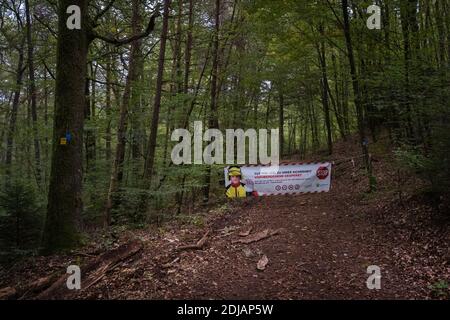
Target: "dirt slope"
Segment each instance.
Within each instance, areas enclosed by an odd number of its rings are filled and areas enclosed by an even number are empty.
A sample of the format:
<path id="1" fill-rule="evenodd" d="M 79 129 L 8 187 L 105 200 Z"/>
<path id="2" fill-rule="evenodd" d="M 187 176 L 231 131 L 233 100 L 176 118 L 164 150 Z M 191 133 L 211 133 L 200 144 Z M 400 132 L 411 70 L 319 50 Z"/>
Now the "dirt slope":
<path id="1" fill-rule="evenodd" d="M 384 173 L 389 171 L 382 159 L 374 164 L 379 183 L 379 191 L 374 195 L 365 195 L 366 179 L 357 175 L 357 169 L 351 168 L 334 180 L 332 190 L 327 194 L 267 197 L 227 205 L 227 209 L 219 212 L 212 210 L 207 216 L 206 226 L 194 229 L 188 227 L 181 230 L 176 226 L 156 237 L 144 232 L 140 234 L 147 246 L 141 255 L 113 274 L 87 296 L 84 292 L 80 297 L 167 299 L 367 299 L 443 298 L 448 292 L 438 296 L 429 286 L 441 281 L 449 283 L 450 277 L 448 242 L 448 223 L 437 229 L 434 221 L 429 225 L 406 218 L 399 212 L 404 211 L 406 215 L 417 214 L 397 202 L 387 187 L 392 181 Z M 250 231 L 254 234 L 267 229 L 281 231 L 277 235 L 249 244 L 235 243 L 242 238 L 239 234 Z M 369 290 L 366 285 L 368 265 L 378 265 L 382 271 L 381 290 Z M 212 231 L 203 250 L 175 251 L 180 245 L 195 243 L 208 228 Z M 428 207 L 412 203 L 411 197 L 410 205 L 416 210 L 422 211 L 416 217 L 425 217 L 427 222 L 432 215 Z M 264 255 L 270 260 L 263 272 L 256 269 L 257 262 Z M 423 234 L 417 234 L 414 228 L 419 228 Z M 424 233 L 430 229 L 435 233 Z M 410 224 L 401 222 L 408 219 Z"/>
<path id="2" fill-rule="evenodd" d="M 365 195 L 367 180 L 358 174 L 358 165 L 342 170 L 333 181 L 331 192 L 324 194 L 267 197 L 229 203 L 223 207 L 210 210 L 205 216 L 204 226 L 169 224 L 159 231 L 153 229 L 130 232 L 119 241 L 123 242 L 137 238 L 143 241 L 143 249 L 111 270 L 97 283 L 89 288 L 60 298 L 103 299 L 380 299 L 449 298 L 449 290 L 436 288 L 436 283 L 450 283 L 449 221 L 437 220 L 430 207 L 405 192 L 400 203 L 392 186 L 392 170 L 387 159 L 380 158 L 374 164 L 378 182 L 378 193 Z M 8 271 L 8 279 L 2 276 L 1 286 L 21 284 L 28 279 L 35 279 L 55 270 L 65 273 L 64 266 L 74 262 L 83 264 L 90 257 L 68 256 L 35 259 L 32 264 L 21 264 Z M 380 266 L 382 274 L 380 290 L 369 290 L 366 286 L 368 265 Z M 235 241 L 246 238 L 238 234 L 251 231 L 249 236 L 268 229 L 279 233 L 248 245 Z M 206 244 L 199 250 L 176 250 L 181 246 L 197 242 L 210 229 Z M 263 271 L 258 270 L 256 266 L 263 254 L 270 260 Z M 410 180 L 405 184 L 414 187 Z"/>

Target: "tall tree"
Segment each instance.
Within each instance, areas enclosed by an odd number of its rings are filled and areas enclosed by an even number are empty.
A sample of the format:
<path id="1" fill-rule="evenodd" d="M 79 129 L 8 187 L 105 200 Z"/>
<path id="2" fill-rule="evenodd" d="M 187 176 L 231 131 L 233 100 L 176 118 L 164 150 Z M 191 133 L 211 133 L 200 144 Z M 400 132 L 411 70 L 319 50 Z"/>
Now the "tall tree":
<path id="1" fill-rule="evenodd" d="M 139 76 L 139 60 L 141 56 L 141 45 L 139 40 L 131 42 L 130 56 L 128 66 L 128 73 L 120 107 L 117 135 L 117 141 L 114 162 L 111 171 L 111 175 L 104 216 L 104 225 L 107 226 L 111 224 L 111 210 L 113 206 L 113 196 L 116 193 L 123 178 L 125 156 L 126 140 L 130 99 L 132 88 L 135 86 Z M 133 34 L 136 34 L 140 28 L 140 21 L 141 23 L 139 0 L 132 0 L 132 27 L 131 27 Z"/>
<path id="2" fill-rule="evenodd" d="M 320 81 L 322 90 L 322 98 L 323 110 L 325 117 L 325 121 L 327 136 L 328 155 L 331 155 L 333 150 L 332 139 L 332 134 L 330 114 L 329 99 L 329 92 L 330 92 L 328 83 L 327 68 L 326 53 L 326 49 L 324 41 L 324 28 L 323 24 L 319 25 L 319 30 L 321 38 L 319 44 L 317 45 L 317 49 L 321 71 L 322 76 Z"/>
<path id="3" fill-rule="evenodd" d="M 156 83 L 156 88 L 153 108 L 150 132 L 148 143 L 146 159 L 144 171 L 144 176 L 147 181 L 146 183 L 149 184 L 153 173 L 154 162 L 155 158 L 157 135 L 161 102 L 163 81 L 165 60 L 166 45 L 168 32 L 169 15 L 170 7 L 170 0 L 164 0 L 163 19 L 163 23 L 161 32 L 160 45 L 158 64 L 158 69 Z"/>
<path id="4" fill-rule="evenodd" d="M 342 0 L 342 10 L 344 21 L 343 26 L 345 39 L 346 41 L 348 59 L 350 67 L 350 72 L 352 81 L 357 118 L 358 129 L 360 144 L 362 151 L 364 159 L 364 163 L 368 173 L 369 181 L 370 189 L 374 188 L 373 183 L 372 170 L 370 162 L 369 154 L 368 143 L 365 132 L 364 121 L 364 113 L 359 83 L 356 69 L 352 43 L 351 36 L 351 32 L 349 18 L 349 9 L 347 0 Z"/>
<path id="5" fill-rule="evenodd" d="M 283 156 L 284 150 L 284 124 L 285 118 L 284 114 L 285 110 L 285 104 L 284 95 L 281 88 L 280 87 L 279 98 L 279 133 L 279 140 L 280 156 Z"/>
<path id="6" fill-rule="evenodd" d="M 83 93 L 85 89 L 87 57 L 89 45 L 93 40 L 97 38 L 115 45 L 124 45 L 148 36 L 154 29 L 156 17 L 159 15 L 158 6 L 152 15 L 145 31 L 122 39 L 113 38 L 99 34 L 95 29 L 98 25 L 98 20 L 111 8 L 112 2 L 101 10 L 91 19 L 88 15 L 88 0 L 58 0 L 58 30 L 55 99 L 53 139 L 53 144 L 47 214 L 44 230 L 42 244 L 44 253 L 70 249 L 79 243 L 78 229 L 82 207 L 82 158 L 85 97 Z M 74 4 L 80 9 L 80 29 L 68 29 L 66 22 L 68 18 L 67 9 Z M 61 138 L 68 137 L 70 134 L 70 141 L 64 143 Z"/>
<path id="7" fill-rule="evenodd" d="M 14 134 L 16 129 L 17 117 L 18 110 L 20 102 L 20 94 L 22 89 L 24 68 L 23 69 L 24 59 L 24 42 L 25 38 L 22 38 L 21 43 L 17 47 L 18 57 L 18 61 L 16 71 L 16 77 L 14 93 L 13 98 L 10 118 L 9 123 L 9 129 L 7 133 L 7 138 L 6 152 L 5 163 L 8 169 L 12 162 L 13 149 L 14 143 Z"/>
<path id="8" fill-rule="evenodd" d="M 189 81 L 191 62 L 191 55 L 193 36 L 193 16 L 194 4 L 194 0 L 189 0 L 188 21 L 188 27 L 187 31 L 185 51 L 184 74 L 183 88 L 183 92 L 186 96 L 188 93 L 189 85 Z"/>
<path id="9" fill-rule="evenodd" d="M 213 44 L 212 57 L 211 84 L 210 82 L 210 109 L 208 117 L 208 124 L 209 128 L 218 128 L 219 126 L 217 114 L 218 106 L 218 90 L 219 56 L 219 43 L 220 23 L 220 19 L 221 5 L 220 0 L 216 0 L 215 3 L 214 19 L 215 23 L 214 28 Z M 209 195 L 211 179 L 211 167 L 207 165 L 205 176 L 203 191 L 203 201 L 208 203 L 209 199 Z"/>
<path id="10" fill-rule="evenodd" d="M 37 105 L 37 96 L 35 80 L 34 55 L 34 49 L 32 37 L 32 27 L 29 0 L 25 0 L 25 6 L 27 38 L 28 67 L 29 81 L 29 92 L 31 96 L 31 109 L 32 123 L 34 139 L 34 146 L 35 168 L 37 183 L 40 184 L 41 176 L 41 156 L 39 136 L 38 130 Z"/>
<path id="11" fill-rule="evenodd" d="M 106 129 L 105 141 L 106 155 L 106 160 L 110 160 L 112 155 L 111 144 L 111 112 L 112 106 L 111 102 L 112 90 L 111 86 L 112 78 L 112 59 L 111 55 L 108 55 L 106 65 L 106 94 L 105 111 L 107 120 Z M 108 49 L 110 48 L 108 45 Z"/>
<path id="12" fill-rule="evenodd" d="M 78 245 L 79 239 L 77 233 L 82 207 L 82 155 L 85 96 L 84 96 L 86 76 L 87 54 L 90 40 L 86 31 L 88 27 L 88 0 L 59 0 L 58 7 L 58 28 L 57 61 L 53 138 L 53 144 L 47 214 L 43 237 L 43 245 L 44 253 L 71 248 Z M 81 29 L 68 29 L 66 25 L 67 16 L 66 9 L 72 5 L 77 5 L 80 9 Z M 70 133 L 71 137 L 69 144 L 64 144 L 61 139 Z"/>

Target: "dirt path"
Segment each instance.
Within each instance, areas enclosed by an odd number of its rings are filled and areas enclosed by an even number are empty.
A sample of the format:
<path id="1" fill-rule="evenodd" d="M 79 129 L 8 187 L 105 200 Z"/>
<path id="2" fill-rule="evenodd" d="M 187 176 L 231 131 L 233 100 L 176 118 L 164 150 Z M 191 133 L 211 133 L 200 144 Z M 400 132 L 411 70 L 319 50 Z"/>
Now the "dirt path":
<path id="1" fill-rule="evenodd" d="M 332 195 L 326 198 L 322 195 L 297 196 L 265 198 L 245 210 L 236 212 L 216 225 L 221 229 L 226 228 L 235 232 L 227 236 L 227 229 L 217 238 L 211 240 L 209 248 L 203 251 L 189 252 L 180 255 L 180 262 L 165 274 L 174 285 L 164 291 L 163 298 L 190 298 L 263 299 L 366 298 L 372 297 L 385 298 L 414 297 L 418 288 L 409 288 L 408 279 L 396 269 L 386 254 L 393 249 L 383 242 L 374 229 L 352 210 L 350 205 L 342 207 L 342 202 L 336 203 Z M 240 238 L 236 233 L 250 229 L 254 231 L 282 229 L 280 234 L 251 244 L 233 244 L 233 240 Z M 379 265 L 382 270 L 382 290 L 378 291 L 368 290 L 366 286 L 367 275 L 366 270 L 368 265 Z M 257 270 L 256 265 L 263 253 L 270 259 L 264 272 Z"/>
<path id="2" fill-rule="evenodd" d="M 169 230 L 160 236 L 149 237 L 147 233 L 140 234 L 146 245 L 142 254 L 115 271 L 87 295 L 83 293 L 79 298 L 210 299 L 365 299 L 378 298 L 397 299 L 430 297 L 429 284 L 440 279 L 448 279 L 449 270 L 447 258 L 424 249 L 418 254 L 416 248 L 422 248 L 422 243 L 404 242 L 404 233 L 394 231 L 370 218 L 370 206 L 357 196 L 358 191 L 348 189 L 349 181 L 336 180 L 329 194 L 266 197 L 235 206 L 234 210 L 219 214 L 208 221 L 208 227 L 194 229 L 190 228 Z M 281 231 L 277 235 L 249 244 L 236 243 L 240 233 L 252 229 L 252 234 L 267 229 Z M 378 265 L 382 270 L 381 290 L 369 290 L 366 286 L 368 265 Z M 204 249 L 178 252 L 174 249 L 183 244 L 196 242 L 209 227 L 213 231 Z M 257 270 L 256 265 L 263 254 L 270 260 L 264 271 Z"/>
<path id="3" fill-rule="evenodd" d="M 120 238 L 118 244 L 137 238 L 142 240 L 143 249 L 110 270 L 94 285 L 64 298 L 97 299 L 383 299 L 445 298 L 450 296 L 448 288 L 437 290 L 429 287 L 437 283 L 450 284 L 450 230 L 448 221 L 444 223 L 433 221 L 430 208 L 410 197 L 402 204 L 397 204 L 386 160 L 375 163 L 379 191 L 370 195 L 364 193 L 368 181 L 349 171 L 333 180 L 331 192 L 324 194 L 311 194 L 255 198 L 213 209 L 203 215 L 203 225 L 181 224 L 175 221 L 162 227 L 130 232 Z M 65 268 L 72 263 L 83 265 L 91 258 L 87 247 L 83 255 L 56 256 L 51 258 L 37 257 L 18 265 L 7 271 L 7 276 L 1 276 L 1 287 L 26 285 L 30 279 L 37 279 L 55 272 L 65 275 Z M 279 230 L 278 234 L 250 244 L 236 243 L 243 238 L 239 233 L 251 230 L 251 235 L 268 229 Z M 368 265 L 378 265 L 381 269 L 381 290 L 369 290 L 366 285 Z M 195 243 L 210 229 L 207 244 L 200 250 L 176 250 L 181 246 Z M 257 263 L 264 254 L 270 259 L 264 271 L 257 270 Z"/>

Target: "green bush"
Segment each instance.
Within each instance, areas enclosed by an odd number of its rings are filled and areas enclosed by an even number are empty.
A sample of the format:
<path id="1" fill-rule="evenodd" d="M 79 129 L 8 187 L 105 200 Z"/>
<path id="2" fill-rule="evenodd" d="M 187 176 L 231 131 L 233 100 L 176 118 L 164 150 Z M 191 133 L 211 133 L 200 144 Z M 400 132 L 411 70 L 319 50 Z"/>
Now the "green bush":
<path id="1" fill-rule="evenodd" d="M 40 204 L 35 192 L 31 186 L 21 181 L 12 181 L 3 185 L 0 191 L 0 248 L 3 258 L 0 258 L 3 261 L 28 253 L 38 248 L 42 231 L 44 218 L 41 204 Z"/>

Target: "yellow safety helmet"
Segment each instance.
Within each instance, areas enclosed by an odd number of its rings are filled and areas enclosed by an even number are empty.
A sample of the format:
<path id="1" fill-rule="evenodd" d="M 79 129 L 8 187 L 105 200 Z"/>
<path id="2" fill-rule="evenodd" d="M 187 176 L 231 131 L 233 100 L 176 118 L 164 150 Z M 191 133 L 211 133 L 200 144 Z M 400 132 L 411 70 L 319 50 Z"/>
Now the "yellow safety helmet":
<path id="1" fill-rule="evenodd" d="M 241 176 L 242 178 L 241 169 L 238 167 L 230 167 L 228 171 L 228 175 L 229 177 L 236 176 Z"/>

